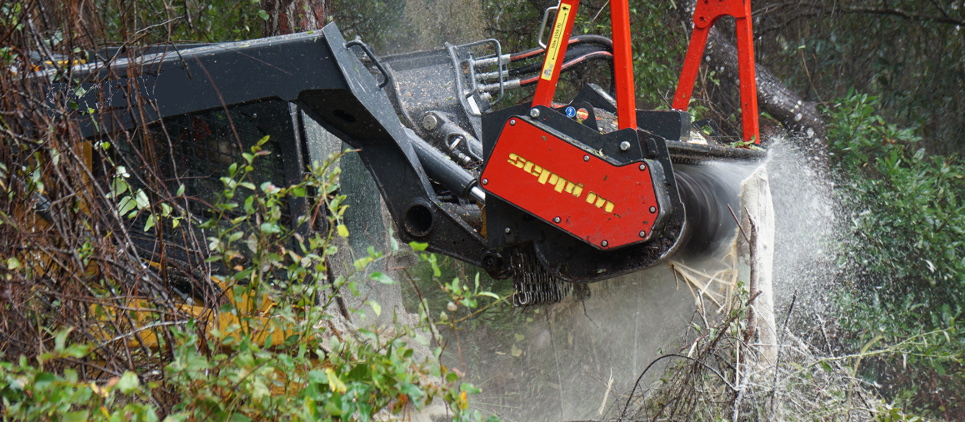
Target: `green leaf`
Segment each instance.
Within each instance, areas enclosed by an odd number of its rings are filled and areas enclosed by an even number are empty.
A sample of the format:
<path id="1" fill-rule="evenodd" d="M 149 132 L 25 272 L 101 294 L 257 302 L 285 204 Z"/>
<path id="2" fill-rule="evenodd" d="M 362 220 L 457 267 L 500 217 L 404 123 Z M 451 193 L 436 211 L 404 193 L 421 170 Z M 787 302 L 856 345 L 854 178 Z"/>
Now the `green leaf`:
<path id="1" fill-rule="evenodd" d="M 89 412 L 86 410 L 81 410 L 79 411 L 74 411 L 68 412 L 64 414 L 62 419 L 59 420 L 66 422 L 86 422 L 89 418 Z"/>
<path id="2" fill-rule="evenodd" d="M 144 191 L 139 189 L 135 194 L 135 199 L 137 208 L 141 210 L 146 209 L 151 205 L 149 199 Z"/>
<path id="3" fill-rule="evenodd" d="M 38 391 L 42 391 L 47 389 L 53 384 L 59 380 L 57 376 L 48 372 L 41 372 L 36 375 L 33 380 L 33 390 Z"/>
<path id="4" fill-rule="evenodd" d="M 261 224 L 260 229 L 263 233 L 276 234 L 283 232 L 281 228 L 277 223 L 271 222 L 266 222 Z"/>
<path id="5" fill-rule="evenodd" d="M 135 209 L 136 203 L 134 199 L 129 196 L 125 196 L 120 199 L 118 206 L 118 210 L 120 215 L 125 215 Z"/>
<path id="6" fill-rule="evenodd" d="M 63 351 L 65 348 L 67 338 L 69 334 L 72 330 L 72 328 L 68 328 L 57 332 L 55 336 L 55 340 L 54 351 L 59 352 Z"/>
<path id="7" fill-rule="evenodd" d="M 373 310 L 377 316 L 381 316 L 382 307 L 379 303 L 373 300 L 370 300 L 366 302 Z"/>
<path id="8" fill-rule="evenodd" d="M 139 388 L 140 384 L 139 380 L 136 374 L 130 371 L 125 371 L 122 375 L 116 386 L 122 393 L 126 394 L 130 394 Z"/>
<path id="9" fill-rule="evenodd" d="M 153 214 L 148 214 L 147 220 L 144 227 L 144 232 L 147 232 L 155 226 L 155 218 Z"/>
<path id="10" fill-rule="evenodd" d="M 342 224 L 338 224 L 340 225 L 337 225 L 337 233 L 340 237 L 344 238 L 348 238 L 350 234 L 348 228 L 344 225 Z"/>
<path id="11" fill-rule="evenodd" d="M 379 272 L 373 272 L 370 276 L 371 279 L 385 285 L 392 285 L 396 284 L 396 281 L 392 279 L 389 275 Z"/>
<path id="12" fill-rule="evenodd" d="M 118 196 L 124 194 L 129 189 L 129 185 L 122 175 L 125 171 L 122 166 L 118 168 L 119 176 L 114 177 L 113 181 L 112 192 L 114 196 Z"/>
<path id="13" fill-rule="evenodd" d="M 91 347 L 87 345 L 81 344 L 74 344 L 67 347 L 66 348 L 63 353 L 67 356 L 79 359 L 85 357 L 89 352 Z"/>
<path id="14" fill-rule="evenodd" d="M 347 391 L 347 387 L 337 375 L 332 368 L 325 368 L 324 371 L 326 373 L 330 390 L 333 392 L 343 394 Z"/>
<path id="15" fill-rule="evenodd" d="M 309 370 L 308 377 L 309 381 L 313 383 L 321 384 L 323 383 L 327 383 L 328 379 L 326 374 L 322 371 L 317 369 Z"/>

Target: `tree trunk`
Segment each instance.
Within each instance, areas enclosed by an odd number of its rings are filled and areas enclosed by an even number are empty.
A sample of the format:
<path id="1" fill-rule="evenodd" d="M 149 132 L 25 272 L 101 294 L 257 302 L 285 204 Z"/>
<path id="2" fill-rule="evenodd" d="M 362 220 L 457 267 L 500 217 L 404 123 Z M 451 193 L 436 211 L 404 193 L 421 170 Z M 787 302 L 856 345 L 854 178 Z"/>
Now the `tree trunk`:
<path id="1" fill-rule="evenodd" d="M 331 0 L 263 0 L 263 6 L 269 17 L 265 24 L 265 36 L 272 36 L 319 29 L 323 26 L 331 8 Z"/>
<path id="2" fill-rule="evenodd" d="M 791 90 L 777 77 L 761 64 L 757 64 L 755 69 L 757 76 L 757 87 L 760 109 L 777 119 L 788 132 L 806 142 L 805 149 L 813 155 L 823 156 L 826 150 L 826 126 L 818 111 L 814 102 L 806 102 L 796 93 Z M 717 30 L 713 28 L 708 39 L 707 58 L 709 65 L 718 70 L 723 77 L 736 80 L 739 72 L 736 47 Z"/>
<path id="3" fill-rule="evenodd" d="M 803 100 L 801 96 L 790 89 L 763 65 L 757 63 L 755 69 L 757 77 L 758 104 L 761 111 L 773 116 L 791 135 L 799 138 L 805 151 L 811 156 L 825 157 L 827 152 L 826 135 L 826 125 L 817 110 L 816 103 Z M 722 78 L 736 83 L 739 75 L 737 49 L 733 42 L 721 33 L 720 28 L 722 23 L 726 29 L 726 20 L 721 20 L 710 32 L 705 57 L 707 64 L 718 71 Z M 693 12 L 697 0 L 688 0 L 686 9 L 682 7 L 680 17 L 689 25 L 693 24 Z"/>

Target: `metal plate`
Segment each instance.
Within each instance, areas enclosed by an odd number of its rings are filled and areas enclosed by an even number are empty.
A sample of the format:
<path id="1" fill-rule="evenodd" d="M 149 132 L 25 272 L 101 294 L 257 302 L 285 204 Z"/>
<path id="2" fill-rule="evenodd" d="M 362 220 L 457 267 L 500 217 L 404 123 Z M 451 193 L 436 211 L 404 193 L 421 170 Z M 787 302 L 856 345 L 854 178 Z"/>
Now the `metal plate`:
<path id="1" fill-rule="evenodd" d="M 657 200 L 649 163 L 645 161 L 617 166 L 523 119 L 511 118 L 507 122 L 481 176 L 481 186 L 490 193 L 599 249 L 611 249 L 649 240 L 661 208 Z"/>

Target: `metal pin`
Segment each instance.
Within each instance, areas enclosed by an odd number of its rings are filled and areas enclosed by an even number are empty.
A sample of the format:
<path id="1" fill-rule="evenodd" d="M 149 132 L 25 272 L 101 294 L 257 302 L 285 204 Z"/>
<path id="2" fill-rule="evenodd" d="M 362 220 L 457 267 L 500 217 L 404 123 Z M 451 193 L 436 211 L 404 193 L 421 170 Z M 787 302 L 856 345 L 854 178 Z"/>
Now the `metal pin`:
<path id="1" fill-rule="evenodd" d="M 657 211 L 656 207 L 651 206 L 649 209 L 650 213 L 655 213 Z"/>
<path id="2" fill-rule="evenodd" d="M 559 223 L 561 222 L 561 218 L 557 216 L 558 217 L 554 217 L 553 220 L 555 223 Z"/>
<path id="3" fill-rule="evenodd" d="M 511 119 L 509 122 L 510 125 L 513 126 L 516 124 L 516 120 L 515 119 Z"/>
<path id="4" fill-rule="evenodd" d="M 627 151 L 629 150 L 631 146 L 630 142 L 626 141 L 624 141 L 620 143 L 620 147 L 619 145 L 621 151 Z"/>
<path id="5" fill-rule="evenodd" d="M 489 181 L 487 180 L 489 179 L 485 178 L 483 179 L 482 180 L 482 184 L 487 185 Z"/>
<path id="6" fill-rule="evenodd" d="M 530 110 L 530 113 L 529 113 L 532 118 L 536 118 L 540 116 L 540 112 L 538 109 L 534 108 Z"/>
<path id="7" fill-rule="evenodd" d="M 641 163 L 639 166 L 639 169 L 642 171 L 646 170 L 646 165 Z"/>
<path id="8" fill-rule="evenodd" d="M 608 241 L 604 240 L 601 242 L 601 246 L 603 247 L 607 247 L 608 245 Z"/>
<path id="9" fill-rule="evenodd" d="M 583 158 L 584 161 L 587 162 L 589 161 L 590 157 L 587 155 L 586 154 Z"/>
<path id="10" fill-rule="evenodd" d="M 639 233 L 639 237 L 644 238 L 646 237 L 646 231 L 642 230 Z"/>
<path id="11" fill-rule="evenodd" d="M 426 130 L 433 130 L 438 127 L 439 121 L 437 117 L 431 114 L 425 116 L 422 122 L 423 126 Z"/>
<path id="12" fill-rule="evenodd" d="M 511 228 L 507 227 L 504 229 L 504 233 L 506 234 L 510 234 L 512 232 Z"/>

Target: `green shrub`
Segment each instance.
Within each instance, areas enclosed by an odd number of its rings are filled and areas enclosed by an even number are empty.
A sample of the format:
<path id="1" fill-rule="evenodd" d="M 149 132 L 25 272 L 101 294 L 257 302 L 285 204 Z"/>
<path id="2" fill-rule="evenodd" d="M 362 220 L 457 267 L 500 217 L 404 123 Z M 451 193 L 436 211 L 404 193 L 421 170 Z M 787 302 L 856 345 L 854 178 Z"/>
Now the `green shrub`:
<path id="1" fill-rule="evenodd" d="M 861 373 L 879 383 L 892 397 L 905 399 L 913 406 L 944 416 L 965 417 L 963 403 L 965 340 L 960 321 L 965 305 L 965 164 L 959 157 L 929 156 L 925 150 L 913 148 L 918 139 L 914 130 L 896 128 L 877 115 L 878 99 L 852 92 L 830 109 L 829 143 L 834 165 L 842 182 L 837 190 L 840 200 L 849 211 L 850 231 L 845 237 L 845 287 L 838 298 L 842 313 L 840 320 L 845 340 L 855 348 L 880 351 L 861 366 Z"/>
<path id="2" fill-rule="evenodd" d="M 227 296 L 219 308 L 187 308 L 173 294 L 167 302 L 140 306 L 95 280 L 84 286 L 104 301 L 99 304 L 107 313 L 88 312 L 88 318 L 130 317 L 132 330 L 115 338 L 133 341 L 137 332 L 140 350 L 129 355 L 132 366 L 113 375 L 96 362 L 99 356 L 109 355 L 125 341 L 104 341 L 108 331 L 86 331 L 74 336 L 53 318 L 43 329 L 57 332 L 51 352 L 32 358 L 3 355 L 0 364 L 0 417 L 4 420 L 205 420 L 228 421 L 261 420 L 370 420 L 403 414 L 438 401 L 447 405 L 454 420 L 475 420 L 479 415 L 468 410 L 468 395 L 477 389 L 461 382 L 438 361 L 442 349 L 430 350 L 424 329 L 431 328 L 427 318 L 417 328 L 399 323 L 384 332 L 347 328 L 330 307 L 339 295 L 350 295 L 359 290 L 354 284 L 367 280 L 394 284 L 388 275 L 367 271 L 368 265 L 382 257 L 373 251 L 356 262 L 357 273 L 327 280 L 327 258 L 337 251 L 333 237 L 350 235 L 338 221 L 344 210 L 343 198 L 335 189 L 338 171 L 326 165 L 314 166 L 304 181 L 282 188 L 256 179 L 259 157 L 269 153 L 262 148 L 267 137 L 243 155 L 245 161 L 230 166 L 220 201 L 211 206 L 220 212 L 200 225 L 208 229 L 208 261 L 221 263 L 227 273 L 217 276 Z M 317 212 L 306 212 L 292 224 L 282 223 L 284 205 L 295 198 L 307 198 L 317 207 L 328 208 L 329 224 L 337 230 L 301 230 Z M 172 222 L 189 220 L 173 209 L 152 215 L 156 227 L 170 227 Z M 458 289 L 453 300 L 472 308 L 477 295 L 488 293 Z M 141 371 L 137 362 L 161 359 L 161 371 Z M 371 301 L 364 304 L 379 314 L 381 305 Z M 75 341 L 79 338 L 96 339 L 95 345 Z M 150 332 L 156 339 L 156 347 L 144 338 Z M 24 261 L 22 265 L 29 267 L 38 263 Z M 421 252 L 425 245 L 412 245 Z"/>

